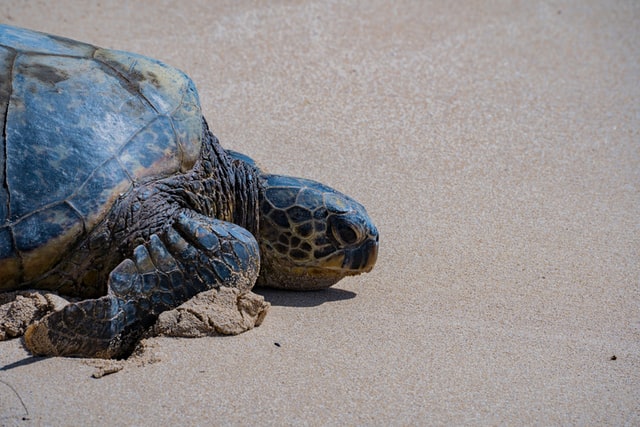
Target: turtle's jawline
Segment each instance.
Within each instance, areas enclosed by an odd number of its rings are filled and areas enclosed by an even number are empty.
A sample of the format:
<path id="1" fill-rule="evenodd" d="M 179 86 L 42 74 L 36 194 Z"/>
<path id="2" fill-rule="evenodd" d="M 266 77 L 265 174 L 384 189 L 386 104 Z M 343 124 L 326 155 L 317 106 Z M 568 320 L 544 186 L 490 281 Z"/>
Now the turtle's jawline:
<path id="1" fill-rule="evenodd" d="M 343 265 L 343 269 L 359 272 L 367 272 L 371 271 L 377 259 L 378 247 L 378 242 L 373 240 L 368 240 L 358 247 L 348 251 L 345 251 L 345 257 Z"/>
<path id="2" fill-rule="evenodd" d="M 362 273 L 371 271 L 373 268 L 377 259 L 378 249 L 378 242 L 373 240 L 369 240 L 358 247 L 346 250 L 334 259 L 329 260 L 325 265 L 321 266 L 321 269 L 338 272 L 343 272 L 344 275 L 356 275 Z"/>

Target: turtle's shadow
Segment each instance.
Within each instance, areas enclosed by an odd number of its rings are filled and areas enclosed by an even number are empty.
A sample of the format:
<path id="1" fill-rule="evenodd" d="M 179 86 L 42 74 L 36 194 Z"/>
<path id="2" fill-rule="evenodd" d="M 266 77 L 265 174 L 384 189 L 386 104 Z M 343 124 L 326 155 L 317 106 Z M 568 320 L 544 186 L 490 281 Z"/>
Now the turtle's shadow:
<path id="1" fill-rule="evenodd" d="M 3 366 L 0 366 L 0 371 L 7 371 L 16 368 L 29 365 L 46 359 L 46 357 L 36 356 L 27 356 L 25 358 Z"/>
<path id="2" fill-rule="evenodd" d="M 265 300 L 275 306 L 306 307 L 311 307 L 320 305 L 327 302 L 346 300 L 354 298 L 357 294 L 353 292 L 341 289 L 331 288 L 313 291 L 291 291 L 274 289 L 258 287 L 253 289 L 254 293 L 264 296 Z"/>

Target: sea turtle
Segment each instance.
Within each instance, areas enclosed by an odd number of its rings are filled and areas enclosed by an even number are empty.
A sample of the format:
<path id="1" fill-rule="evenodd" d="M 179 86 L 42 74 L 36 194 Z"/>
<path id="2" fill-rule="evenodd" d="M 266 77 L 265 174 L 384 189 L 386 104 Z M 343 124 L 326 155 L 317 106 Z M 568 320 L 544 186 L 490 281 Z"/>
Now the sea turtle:
<path id="1" fill-rule="evenodd" d="M 30 326 L 25 335 L 27 346 L 36 338 L 47 340 L 50 354 L 95 357 L 121 357 L 128 354 L 144 332 L 163 311 L 174 308 L 200 292 L 222 286 L 250 289 L 255 285 L 301 290 L 328 288 L 343 277 L 372 270 L 378 251 L 378 232 L 361 204 L 333 189 L 315 181 L 265 173 L 246 155 L 224 150 L 202 117 L 198 94 L 192 81 L 181 71 L 156 60 L 135 54 L 101 48 L 69 39 L 0 24 L 0 121 L 3 125 L 0 182 L 0 290 L 44 289 L 79 298 Z"/>

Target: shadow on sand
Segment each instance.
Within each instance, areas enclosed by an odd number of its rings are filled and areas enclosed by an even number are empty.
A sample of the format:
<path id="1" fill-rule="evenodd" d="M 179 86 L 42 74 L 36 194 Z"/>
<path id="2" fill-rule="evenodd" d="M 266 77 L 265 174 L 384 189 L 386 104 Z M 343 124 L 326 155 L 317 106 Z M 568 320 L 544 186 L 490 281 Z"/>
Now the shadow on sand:
<path id="1" fill-rule="evenodd" d="M 258 294 L 264 296 L 265 300 L 275 306 L 306 307 L 311 307 L 320 305 L 327 302 L 346 300 L 354 298 L 357 294 L 353 292 L 335 288 L 331 288 L 313 291 L 292 291 L 263 288 L 254 288 L 253 291 Z"/>

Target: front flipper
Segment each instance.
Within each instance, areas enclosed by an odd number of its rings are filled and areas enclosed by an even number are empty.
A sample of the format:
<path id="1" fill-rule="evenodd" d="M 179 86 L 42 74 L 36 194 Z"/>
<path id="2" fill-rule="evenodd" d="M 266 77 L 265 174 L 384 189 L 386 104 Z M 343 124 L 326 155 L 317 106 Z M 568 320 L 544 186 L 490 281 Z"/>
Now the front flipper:
<path id="1" fill-rule="evenodd" d="M 52 313 L 29 327 L 25 335 L 25 344 L 35 354 L 110 358 L 125 357 L 132 351 L 140 337 L 148 327 L 152 325 L 161 312 L 172 309 L 202 291 L 223 286 L 234 287 L 243 291 L 251 289 L 259 271 L 259 251 L 257 242 L 249 232 L 236 225 L 197 214 L 180 214 L 173 225 L 160 237 L 153 234 L 148 242 L 135 248 L 133 258 L 125 260 L 114 269 L 110 275 L 107 295 L 98 299 L 69 304 L 59 311 Z"/>
<path id="2" fill-rule="evenodd" d="M 127 356 L 142 332 L 140 331 L 127 330 L 126 326 L 136 326 L 135 318 L 137 314 L 135 305 L 109 295 L 98 299 L 85 300 L 75 303 L 70 303 L 61 310 L 52 313 L 27 328 L 25 335 L 25 344 L 34 355 L 63 356 L 73 356 L 107 358 Z"/>

